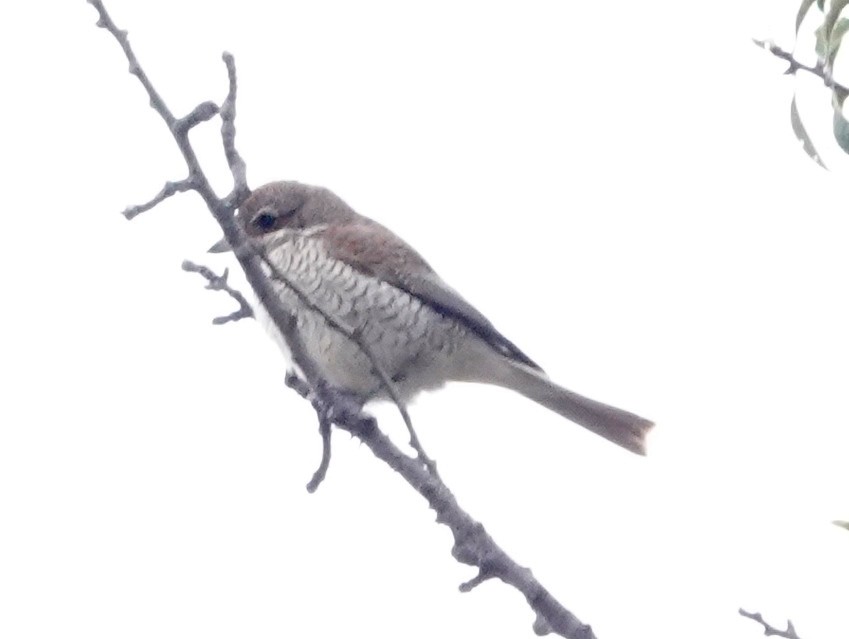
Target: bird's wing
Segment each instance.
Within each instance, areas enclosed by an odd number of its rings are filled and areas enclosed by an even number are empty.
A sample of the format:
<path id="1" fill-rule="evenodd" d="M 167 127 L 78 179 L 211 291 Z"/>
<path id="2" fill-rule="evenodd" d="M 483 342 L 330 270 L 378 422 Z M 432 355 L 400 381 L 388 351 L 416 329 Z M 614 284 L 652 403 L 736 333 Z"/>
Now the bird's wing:
<path id="1" fill-rule="evenodd" d="M 329 226 L 320 235 L 330 256 L 346 263 L 361 272 L 377 278 L 409 293 L 443 314 L 462 322 L 503 355 L 538 370 L 542 369 L 494 327 L 489 320 L 442 280 L 416 251 L 386 228 L 373 221 L 369 220 Z"/>

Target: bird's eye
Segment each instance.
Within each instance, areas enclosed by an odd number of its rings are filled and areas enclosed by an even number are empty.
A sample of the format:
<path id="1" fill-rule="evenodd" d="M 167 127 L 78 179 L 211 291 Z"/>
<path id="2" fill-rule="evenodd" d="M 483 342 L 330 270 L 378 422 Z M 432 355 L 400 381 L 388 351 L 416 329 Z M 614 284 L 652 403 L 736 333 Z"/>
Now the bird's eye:
<path id="1" fill-rule="evenodd" d="M 268 212 L 263 212 L 253 218 L 252 223 L 256 228 L 263 231 L 267 231 L 272 229 L 276 223 L 278 218 L 275 214 Z"/>

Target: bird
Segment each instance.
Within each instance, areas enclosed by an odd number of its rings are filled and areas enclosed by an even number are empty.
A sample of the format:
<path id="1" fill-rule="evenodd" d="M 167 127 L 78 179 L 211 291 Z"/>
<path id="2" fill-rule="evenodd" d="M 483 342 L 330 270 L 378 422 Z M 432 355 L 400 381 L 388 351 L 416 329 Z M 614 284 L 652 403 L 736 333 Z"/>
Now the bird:
<path id="1" fill-rule="evenodd" d="M 238 208 L 235 219 L 252 242 L 261 249 L 275 270 L 262 263 L 284 307 L 293 311 L 302 345 L 327 385 L 362 404 L 390 396 L 371 359 L 356 342 L 326 321 L 328 315 L 341 324 L 354 330 L 391 381 L 397 398 L 406 405 L 422 391 L 435 390 L 452 381 L 482 383 L 508 388 L 633 453 L 646 455 L 646 436 L 654 423 L 634 414 L 588 398 L 560 386 L 442 278 L 416 250 L 380 223 L 360 214 L 329 189 L 293 181 L 275 181 L 254 189 Z M 290 358 L 289 349 L 262 303 L 255 303 L 254 313 Z M 310 298 L 310 305 L 273 273 L 280 272 Z M 212 253 L 231 250 L 223 239 L 209 249 Z"/>

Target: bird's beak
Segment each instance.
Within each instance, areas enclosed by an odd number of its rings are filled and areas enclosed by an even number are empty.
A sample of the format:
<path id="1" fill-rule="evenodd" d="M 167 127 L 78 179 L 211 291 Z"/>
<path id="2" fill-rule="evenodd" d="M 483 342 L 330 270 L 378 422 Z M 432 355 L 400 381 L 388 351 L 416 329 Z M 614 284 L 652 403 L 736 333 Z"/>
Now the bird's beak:
<path id="1" fill-rule="evenodd" d="M 222 238 L 208 249 L 207 253 L 223 253 L 228 252 L 232 250 L 226 238 L 222 237 Z"/>

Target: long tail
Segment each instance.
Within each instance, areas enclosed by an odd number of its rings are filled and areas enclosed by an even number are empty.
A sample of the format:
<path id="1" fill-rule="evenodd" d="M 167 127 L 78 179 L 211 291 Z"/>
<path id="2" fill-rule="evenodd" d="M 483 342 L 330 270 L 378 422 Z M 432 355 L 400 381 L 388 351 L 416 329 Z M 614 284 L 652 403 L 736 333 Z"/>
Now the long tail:
<path id="1" fill-rule="evenodd" d="M 493 376 L 487 381 L 513 390 L 583 427 L 634 453 L 642 455 L 646 455 L 645 436 L 654 425 L 651 421 L 631 413 L 582 396 L 566 389 L 554 383 L 543 373 L 504 358 L 502 361 L 509 365 L 496 367 L 497 371 L 490 369 Z"/>

